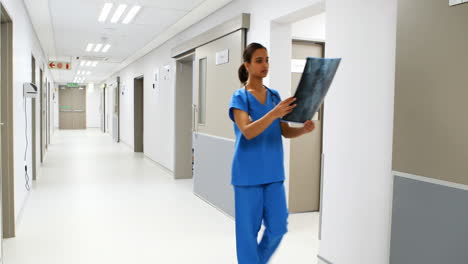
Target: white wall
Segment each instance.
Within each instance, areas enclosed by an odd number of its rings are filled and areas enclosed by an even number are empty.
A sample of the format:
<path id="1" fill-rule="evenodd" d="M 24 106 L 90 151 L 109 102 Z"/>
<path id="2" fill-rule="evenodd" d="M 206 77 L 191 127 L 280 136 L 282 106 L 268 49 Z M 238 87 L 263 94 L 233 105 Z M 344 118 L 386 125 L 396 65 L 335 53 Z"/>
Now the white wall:
<path id="1" fill-rule="evenodd" d="M 393 111 L 395 64 L 396 29 L 396 12 L 397 0 L 354 1 L 338 0 L 326 0 L 327 22 L 327 40 L 326 57 L 339 57 L 343 59 L 325 102 L 324 131 L 324 148 L 325 158 L 322 221 L 322 239 L 320 245 L 320 255 L 334 264 L 389 264 L 390 233 L 392 190 L 391 162 L 392 155 Z"/>
<path id="2" fill-rule="evenodd" d="M 229 19 L 244 13 L 251 13 L 251 25 L 248 35 L 248 42 L 259 42 L 268 47 L 270 46 L 270 33 L 271 21 L 284 15 L 320 1 L 298 0 L 292 2 L 260 0 L 253 1 L 245 0 L 238 0 L 232 2 L 216 12 L 176 36 L 134 63 L 125 68 L 108 80 L 109 83 L 118 74 L 125 86 L 125 92 L 121 99 L 121 140 L 129 145 L 133 146 L 133 78 L 141 75 L 145 75 L 144 88 L 145 97 L 144 106 L 144 143 L 145 155 L 173 171 L 174 163 L 174 91 L 175 87 L 174 76 L 175 61 L 170 58 L 170 50 L 182 42 L 190 39 L 212 28 Z M 165 65 L 171 65 L 170 80 L 161 80 L 160 89 L 153 91 L 152 82 L 156 68 L 161 68 Z M 283 93 L 289 93 L 289 88 L 271 85 L 271 88 L 276 89 Z M 269 85 L 269 78 L 264 82 Z"/>
<path id="3" fill-rule="evenodd" d="M 26 147 L 24 105 L 22 83 L 31 81 L 31 54 L 35 56 L 37 68 L 42 67 L 44 70 L 44 77 L 51 81 L 51 85 L 53 88 L 53 79 L 47 68 L 47 59 L 44 54 L 34 31 L 28 15 L 24 6 L 23 1 L 13 0 L 4 0 L 2 2 L 13 22 L 13 96 L 14 140 L 14 162 L 15 194 L 15 217 L 17 218 L 23 206 L 28 193 L 25 187 L 24 162 L 24 152 Z M 30 158 L 32 154 L 31 145 L 29 145 L 27 154 L 28 160 L 27 164 L 30 177 L 32 177 L 32 164 Z M 31 117 L 31 99 L 26 99 L 28 120 L 30 123 Z M 40 150 L 39 141 L 39 119 L 37 119 L 37 131 L 38 135 L 37 144 L 37 149 Z M 39 118 L 39 103 L 37 103 L 37 118 Z M 28 129 L 28 135 L 31 135 L 31 127 L 29 124 Z M 38 82 L 39 80 L 39 69 L 36 74 Z M 37 158 L 39 162 L 40 156 L 38 151 Z M 38 170 L 38 177 L 40 177 L 40 170 Z M 31 142 L 31 137 L 28 141 Z"/>
<path id="4" fill-rule="evenodd" d="M 327 14 L 324 13 L 302 20 L 296 22 L 292 24 L 292 34 L 293 38 L 305 39 L 306 40 L 325 41 L 326 37 L 326 15 Z"/>
<path id="5" fill-rule="evenodd" d="M 100 112 L 99 108 L 100 104 L 100 90 L 93 84 L 89 84 L 86 89 L 86 124 L 87 128 L 99 128 L 100 126 Z"/>

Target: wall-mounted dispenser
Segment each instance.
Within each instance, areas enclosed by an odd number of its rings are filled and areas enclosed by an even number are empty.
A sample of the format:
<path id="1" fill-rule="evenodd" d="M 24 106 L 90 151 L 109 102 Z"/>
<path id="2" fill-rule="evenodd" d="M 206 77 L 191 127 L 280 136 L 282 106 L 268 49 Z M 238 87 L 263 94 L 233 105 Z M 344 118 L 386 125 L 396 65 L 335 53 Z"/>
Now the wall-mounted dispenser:
<path id="1" fill-rule="evenodd" d="M 36 98 L 38 94 L 38 90 L 36 85 L 32 83 L 26 82 L 23 85 L 23 91 L 24 97 L 29 98 Z"/>

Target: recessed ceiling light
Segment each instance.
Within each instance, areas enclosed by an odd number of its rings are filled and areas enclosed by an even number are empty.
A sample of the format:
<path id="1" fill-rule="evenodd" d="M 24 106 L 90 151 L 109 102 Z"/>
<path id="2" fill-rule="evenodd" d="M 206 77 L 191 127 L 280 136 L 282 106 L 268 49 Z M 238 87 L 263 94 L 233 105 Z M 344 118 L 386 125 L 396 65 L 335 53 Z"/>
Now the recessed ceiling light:
<path id="1" fill-rule="evenodd" d="M 94 44 L 93 43 L 89 43 L 86 48 L 86 51 L 89 52 L 93 49 Z"/>
<path id="2" fill-rule="evenodd" d="M 86 75 L 90 75 L 91 73 L 89 70 L 86 74 Z"/>
<path id="3" fill-rule="evenodd" d="M 98 43 L 94 49 L 94 52 L 99 52 L 101 49 L 103 44 L 99 43 L 99 45 Z"/>
<path id="4" fill-rule="evenodd" d="M 111 3 L 106 3 L 103 8 L 99 17 L 98 21 L 101 22 L 105 22 L 113 6 L 113 4 Z"/>
<path id="5" fill-rule="evenodd" d="M 130 21 L 134 18 L 141 8 L 141 6 L 133 6 L 130 11 L 129 11 L 127 15 L 122 22 L 122 23 L 126 24 L 130 23 Z"/>
<path id="6" fill-rule="evenodd" d="M 81 73 L 81 71 L 78 71 L 77 74 L 80 75 Z"/>
<path id="7" fill-rule="evenodd" d="M 120 18 L 124 12 L 127 7 L 127 5 L 126 4 L 122 4 L 120 5 L 119 5 L 113 16 L 111 20 L 111 23 L 117 23 Z"/>
<path id="8" fill-rule="evenodd" d="M 80 66 L 84 66 L 86 62 L 87 61 L 81 61 Z"/>
<path id="9" fill-rule="evenodd" d="M 96 67 L 98 63 L 98 61 L 94 61 L 92 64 L 92 67 Z"/>
<path id="10" fill-rule="evenodd" d="M 103 53 L 106 53 L 109 49 L 111 46 L 110 44 L 106 44 L 102 50 Z"/>
<path id="11" fill-rule="evenodd" d="M 92 62 L 93 61 L 87 61 L 86 66 L 90 66 Z"/>

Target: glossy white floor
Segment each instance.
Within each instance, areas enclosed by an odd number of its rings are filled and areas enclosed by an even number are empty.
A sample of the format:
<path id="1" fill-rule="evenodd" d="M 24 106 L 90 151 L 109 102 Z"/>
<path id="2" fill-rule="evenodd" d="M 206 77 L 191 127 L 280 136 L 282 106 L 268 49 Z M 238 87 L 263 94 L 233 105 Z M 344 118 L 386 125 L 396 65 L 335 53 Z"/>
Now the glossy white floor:
<path id="1" fill-rule="evenodd" d="M 170 263 L 213 264 L 236 263 L 234 227 L 234 221 L 192 194 L 192 180 L 174 180 L 152 161 L 140 154 L 136 154 L 124 144 L 113 143 L 112 138 L 96 129 L 83 131 L 57 131 L 50 146 L 46 162 L 41 170 L 42 174 L 33 187 L 17 227 L 17 238 L 4 240 L 4 264 L 122 264 L 135 263 L 139 264 Z M 289 231 L 271 263 L 316 263 L 318 213 L 290 215 Z"/>

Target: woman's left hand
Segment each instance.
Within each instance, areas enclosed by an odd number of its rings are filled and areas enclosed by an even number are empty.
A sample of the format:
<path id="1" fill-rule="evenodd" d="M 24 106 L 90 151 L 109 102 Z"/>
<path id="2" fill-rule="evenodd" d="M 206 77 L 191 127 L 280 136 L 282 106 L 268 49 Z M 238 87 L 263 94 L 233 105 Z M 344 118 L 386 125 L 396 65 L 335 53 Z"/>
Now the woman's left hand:
<path id="1" fill-rule="evenodd" d="M 315 128 L 315 124 L 310 120 L 307 120 L 304 124 L 304 128 L 303 126 L 304 133 L 308 133 L 312 132 Z"/>

